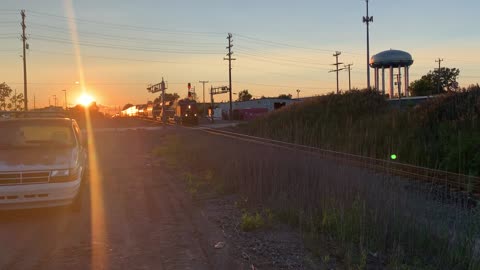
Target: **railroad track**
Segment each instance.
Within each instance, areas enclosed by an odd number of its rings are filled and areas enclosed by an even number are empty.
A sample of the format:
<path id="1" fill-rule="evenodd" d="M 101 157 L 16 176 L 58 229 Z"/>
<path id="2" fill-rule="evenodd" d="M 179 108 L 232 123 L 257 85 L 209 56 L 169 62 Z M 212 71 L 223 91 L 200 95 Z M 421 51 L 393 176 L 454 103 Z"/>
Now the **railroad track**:
<path id="1" fill-rule="evenodd" d="M 309 153 L 313 153 L 327 159 L 334 160 L 346 165 L 350 165 L 369 169 L 374 171 L 407 178 L 407 179 L 424 183 L 428 183 L 436 186 L 445 188 L 445 191 L 457 193 L 467 193 L 468 197 L 480 202 L 480 177 L 471 176 L 417 166 L 407 164 L 346 153 L 329 150 L 308 146 L 254 136 L 223 130 L 204 127 L 198 127 L 180 126 L 189 129 L 200 130 L 214 135 L 227 137 L 248 142 Z M 150 120 L 152 121 L 159 122 L 158 120 Z M 173 125 L 168 122 L 167 125 Z"/>
<path id="2" fill-rule="evenodd" d="M 360 167 L 392 175 L 404 177 L 411 180 L 420 181 L 424 183 L 430 183 L 440 187 L 444 187 L 446 191 L 466 193 L 472 198 L 478 201 L 480 200 L 480 177 L 470 176 L 406 164 L 385 160 L 339 152 L 308 146 L 296 144 L 233 132 L 223 130 L 207 128 L 200 128 L 200 130 L 212 134 L 249 142 L 259 144 L 300 151 L 309 153 L 313 153 L 327 159 L 334 160 L 346 164 Z"/>

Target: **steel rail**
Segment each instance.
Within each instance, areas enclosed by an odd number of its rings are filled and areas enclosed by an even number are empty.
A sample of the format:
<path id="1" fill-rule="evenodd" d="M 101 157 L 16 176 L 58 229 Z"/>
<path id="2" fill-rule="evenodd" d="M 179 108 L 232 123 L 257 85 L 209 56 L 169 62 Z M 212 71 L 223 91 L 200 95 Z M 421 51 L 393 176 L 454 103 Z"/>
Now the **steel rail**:
<path id="1" fill-rule="evenodd" d="M 235 139 L 239 139 L 245 141 L 289 149 L 299 150 L 303 152 L 314 153 L 328 159 L 333 159 L 345 163 L 349 163 L 361 167 L 397 176 L 402 176 L 412 180 L 432 183 L 445 186 L 450 190 L 460 190 L 468 193 L 476 198 L 480 198 L 480 177 L 466 175 L 428 168 L 396 162 L 357 155 L 329 150 L 281 141 L 217 129 L 207 128 L 196 129 L 201 130 L 211 134 L 219 135 Z"/>

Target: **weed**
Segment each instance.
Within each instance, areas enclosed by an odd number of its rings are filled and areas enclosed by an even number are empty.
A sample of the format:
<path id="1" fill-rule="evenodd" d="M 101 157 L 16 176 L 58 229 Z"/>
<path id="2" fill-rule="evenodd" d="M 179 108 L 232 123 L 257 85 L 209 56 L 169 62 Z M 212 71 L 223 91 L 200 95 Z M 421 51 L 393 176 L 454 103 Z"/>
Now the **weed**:
<path id="1" fill-rule="evenodd" d="M 262 228 L 264 225 L 264 221 L 261 215 L 257 212 L 256 214 L 252 215 L 247 212 L 242 215 L 241 222 L 240 226 L 243 231 L 248 232 L 256 230 Z"/>
<path id="2" fill-rule="evenodd" d="M 327 265 L 329 264 L 331 259 L 329 255 L 326 255 L 322 257 L 322 262 Z"/>
<path id="3" fill-rule="evenodd" d="M 311 241 L 327 239 L 336 245 L 334 255 L 348 259 L 350 267 L 362 267 L 365 263 L 367 251 L 374 251 L 382 256 L 382 262 L 391 262 L 392 267 L 410 266 L 414 269 L 422 268 L 439 269 L 479 269 L 475 258 L 477 250 L 475 240 L 480 238 L 480 210 L 465 208 L 461 202 L 460 197 L 428 183 L 410 183 L 396 177 L 377 174 L 355 167 L 346 167 L 333 161 L 325 160 L 318 156 L 242 142 L 233 142 L 228 138 L 216 137 L 196 132 L 195 141 L 177 134 L 181 147 L 188 150 L 188 156 L 172 155 L 181 168 L 195 173 L 185 178 L 193 193 L 203 187 L 197 183 L 212 182 L 214 186 L 221 184 L 226 191 L 239 193 L 240 198 L 235 206 L 243 211 L 241 229 L 247 231 L 266 226 L 274 219 L 298 227 L 303 235 L 309 237 Z M 375 134 L 374 129 L 368 131 L 368 138 L 373 135 L 380 144 L 393 140 L 393 135 Z M 362 147 L 362 151 L 375 153 L 375 143 L 364 144 L 365 140 L 361 136 L 355 147 Z M 250 205 L 264 204 L 267 209 L 255 214 L 247 213 Z M 329 133 L 340 134 L 337 127 L 327 132 L 323 127 L 312 124 L 309 131 L 316 132 L 313 128 L 320 128 L 320 132 Z M 365 127 L 366 122 L 355 115 L 351 120 L 351 124 Z M 274 129 L 264 125 L 264 134 L 273 134 Z M 402 145 L 414 152 L 421 153 L 419 149 L 409 145 Z M 298 137 L 298 133 L 292 131 L 292 138 L 299 140 L 310 139 Z M 438 199 L 443 197 L 450 200 L 448 204 L 440 203 Z M 407 130 L 404 123 L 396 121 L 395 126 L 400 126 Z M 274 134 L 286 135 L 288 128 Z M 329 107 L 331 116 L 339 112 Z M 431 144 L 424 144 L 421 149 L 429 148 Z M 233 160 L 230 162 L 218 162 L 218 160 Z M 279 123 L 268 123 L 275 126 Z M 356 137 L 354 133 L 348 136 Z"/>

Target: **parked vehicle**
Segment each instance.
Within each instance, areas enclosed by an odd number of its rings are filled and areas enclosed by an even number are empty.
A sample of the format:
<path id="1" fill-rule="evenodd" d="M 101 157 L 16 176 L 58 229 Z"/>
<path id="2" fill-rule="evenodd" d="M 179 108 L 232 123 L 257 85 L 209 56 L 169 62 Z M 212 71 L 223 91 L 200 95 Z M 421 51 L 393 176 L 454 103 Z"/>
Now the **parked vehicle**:
<path id="1" fill-rule="evenodd" d="M 84 185 L 83 176 L 85 172 L 87 154 L 85 141 L 75 120 L 67 118 L 11 118 L 0 120 L 0 210 L 61 206 L 73 204 L 75 209 L 79 209 L 81 202 L 80 192 Z"/>

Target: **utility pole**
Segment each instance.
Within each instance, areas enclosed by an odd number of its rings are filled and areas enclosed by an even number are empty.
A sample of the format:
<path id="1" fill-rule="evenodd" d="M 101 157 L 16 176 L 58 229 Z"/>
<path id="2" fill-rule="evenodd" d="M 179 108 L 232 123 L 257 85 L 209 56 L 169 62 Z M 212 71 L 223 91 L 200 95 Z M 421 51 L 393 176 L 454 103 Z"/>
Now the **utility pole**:
<path id="1" fill-rule="evenodd" d="M 338 60 L 339 55 L 341 55 L 341 52 L 337 51 L 336 52 L 333 56 L 336 57 L 336 63 L 331 65 L 337 66 L 335 67 L 337 68 L 328 72 L 336 72 L 336 83 L 337 89 L 336 93 L 339 94 L 339 71 L 344 70 L 344 68 L 339 69 L 339 65 L 341 65 L 344 63 L 339 63 Z"/>
<path id="2" fill-rule="evenodd" d="M 441 68 L 441 62 L 445 61 L 444 60 L 444 59 L 439 58 L 434 61 L 437 62 L 438 62 L 438 70 L 442 69 Z"/>
<path id="3" fill-rule="evenodd" d="M 34 101 L 33 99 L 34 103 L 34 111 L 36 108 L 36 97 L 34 93 Z"/>
<path id="4" fill-rule="evenodd" d="M 440 93 L 441 91 L 440 87 L 440 83 L 441 77 L 440 79 L 441 66 L 441 62 L 445 61 L 444 60 L 444 59 L 439 58 L 434 61 L 437 62 L 438 62 L 438 66 L 437 79 L 437 92 Z"/>
<path id="5" fill-rule="evenodd" d="M 232 34 L 230 33 L 229 32 L 227 37 L 228 41 L 228 47 L 225 47 L 228 49 L 227 58 L 224 58 L 224 60 L 228 60 L 229 62 L 229 120 L 232 120 L 233 113 L 232 106 L 232 78 L 231 73 L 232 69 L 231 65 L 231 61 L 237 59 L 232 58 L 233 53 L 231 50 L 232 46 L 233 48 L 232 41 Z"/>
<path id="6" fill-rule="evenodd" d="M 67 95 L 67 90 L 65 89 L 61 91 L 63 91 L 64 92 L 65 96 L 65 110 L 68 110 Z"/>
<path id="7" fill-rule="evenodd" d="M 366 2 L 366 15 L 367 16 L 363 17 L 363 23 L 367 23 L 366 24 L 367 33 L 366 31 L 367 41 L 367 88 L 369 89 L 371 88 L 370 79 L 370 57 L 369 30 L 369 25 L 372 21 L 373 23 L 373 16 L 369 16 L 369 0 L 365 0 Z"/>
<path id="8" fill-rule="evenodd" d="M 27 85 L 27 79 L 26 60 L 26 46 L 28 46 L 28 44 L 26 44 L 27 36 L 26 38 L 25 31 L 26 27 L 25 20 L 26 15 L 25 14 L 25 10 L 21 10 L 22 22 L 21 24 L 22 28 L 22 37 L 21 35 L 23 46 L 23 61 L 24 81 L 24 110 L 28 112 L 28 104 Z"/>
<path id="9" fill-rule="evenodd" d="M 210 82 L 208 81 L 200 81 L 198 82 L 203 84 L 203 111 L 202 115 L 205 116 L 206 109 L 205 98 L 205 84 Z"/>
<path id="10" fill-rule="evenodd" d="M 54 99 L 54 107 L 57 107 L 57 96 L 55 95 L 53 95 Z"/>
<path id="11" fill-rule="evenodd" d="M 299 99 L 299 95 L 301 90 L 299 89 L 295 90 L 297 91 L 297 99 Z"/>
<path id="12" fill-rule="evenodd" d="M 354 64 L 349 64 L 345 65 L 345 67 L 346 68 L 348 72 L 349 84 L 349 91 L 351 91 L 351 66 Z"/>

